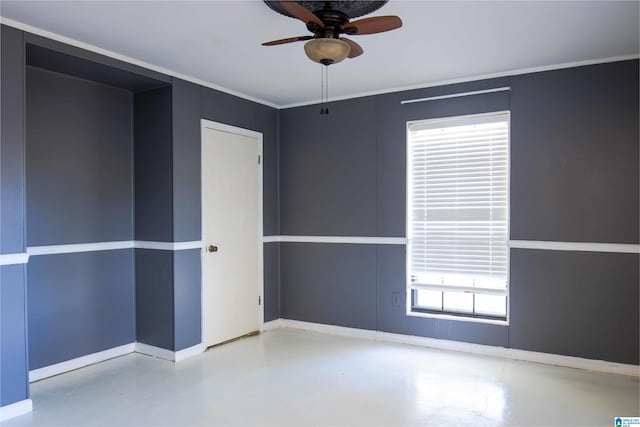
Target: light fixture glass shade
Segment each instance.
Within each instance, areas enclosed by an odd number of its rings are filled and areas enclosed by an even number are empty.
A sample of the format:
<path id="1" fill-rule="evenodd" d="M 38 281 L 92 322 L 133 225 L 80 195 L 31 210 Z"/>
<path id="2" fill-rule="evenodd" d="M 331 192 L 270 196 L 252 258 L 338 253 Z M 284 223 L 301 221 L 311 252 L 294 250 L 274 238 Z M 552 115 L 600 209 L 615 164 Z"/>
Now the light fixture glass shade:
<path id="1" fill-rule="evenodd" d="M 333 38 L 320 38 L 316 39 L 313 39 L 304 44 L 305 54 L 312 60 L 321 64 L 328 65 L 340 62 L 348 56 L 350 52 L 350 45 L 341 40 Z"/>

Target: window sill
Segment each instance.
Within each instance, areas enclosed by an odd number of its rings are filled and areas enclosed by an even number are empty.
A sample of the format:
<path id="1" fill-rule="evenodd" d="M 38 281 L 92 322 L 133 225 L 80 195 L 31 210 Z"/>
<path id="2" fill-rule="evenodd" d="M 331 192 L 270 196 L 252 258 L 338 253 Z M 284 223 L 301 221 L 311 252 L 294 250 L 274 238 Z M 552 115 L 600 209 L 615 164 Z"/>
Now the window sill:
<path id="1" fill-rule="evenodd" d="M 509 326 L 508 316 L 506 320 L 494 319 L 490 319 L 474 317 L 465 317 L 463 314 L 459 315 L 454 315 L 443 313 L 442 314 L 436 313 L 430 313 L 426 312 L 414 311 L 409 309 L 406 314 L 407 316 L 414 317 L 432 318 L 436 319 L 447 320 L 451 320 L 472 323 L 479 323 L 496 325 L 503 326 Z"/>

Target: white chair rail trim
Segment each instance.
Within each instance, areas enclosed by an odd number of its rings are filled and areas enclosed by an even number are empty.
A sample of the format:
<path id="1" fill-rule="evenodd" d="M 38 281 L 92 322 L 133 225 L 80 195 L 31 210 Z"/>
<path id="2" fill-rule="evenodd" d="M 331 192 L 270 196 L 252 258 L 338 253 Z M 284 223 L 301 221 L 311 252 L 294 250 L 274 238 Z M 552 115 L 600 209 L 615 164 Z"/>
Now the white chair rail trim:
<path id="1" fill-rule="evenodd" d="M 8 254 L 0 254 L 0 265 L 10 265 L 25 264 L 28 262 L 29 256 L 27 253 L 12 253 Z"/>
<path id="2" fill-rule="evenodd" d="M 511 249 L 535 249 L 544 250 L 567 251 L 604 252 L 621 253 L 640 253 L 640 244 L 588 242 L 539 241 L 529 240 L 511 240 L 507 243 Z M 405 237 L 352 236 L 319 236 L 297 235 L 271 235 L 262 237 L 264 243 L 282 242 L 307 243 L 326 243 L 349 244 L 375 244 L 406 245 L 409 243 L 409 239 Z"/>
<path id="3" fill-rule="evenodd" d="M 151 241 L 140 241 L 132 240 L 130 241 L 123 241 L 101 242 L 73 244 L 37 246 L 31 246 L 26 249 L 29 256 L 46 255 L 100 251 L 110 250 L 131 249 L 131 248 L 148 249 L 173 251 L 194 249 L 198 249 L 202 248 L 202 241 L 171 242 Z"/>

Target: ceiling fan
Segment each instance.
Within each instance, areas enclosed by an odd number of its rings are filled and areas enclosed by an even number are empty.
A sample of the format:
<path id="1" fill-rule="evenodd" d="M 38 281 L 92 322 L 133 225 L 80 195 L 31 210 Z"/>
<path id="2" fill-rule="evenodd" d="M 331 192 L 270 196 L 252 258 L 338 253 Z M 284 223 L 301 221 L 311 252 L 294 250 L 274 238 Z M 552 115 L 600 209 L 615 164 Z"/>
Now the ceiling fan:
<path id="1" fill-rule="evenodd" d="M 307 41 L 304 46 L 305 52 L 310 59 L 326 66 L 337 63 L 347 58 L 355 58 L 363 53 L 362 47 L 352 40 L 342 36 L 342 34 L 353 36 L 380 33 L 402 27 L 402 20 L 397 16 L 383 16 L 364 18 L 353 21 L 351 19 L 373 12 L 383 6 L 389 0 L 375 1 L 264 1 L 270 8 L 284 15 L 298 19 L 304 22 L 307 28 L 313 35 L 309 35 L 286 38 L 262 43 L 263 46 L 271 46 L 301 41 Z"/>

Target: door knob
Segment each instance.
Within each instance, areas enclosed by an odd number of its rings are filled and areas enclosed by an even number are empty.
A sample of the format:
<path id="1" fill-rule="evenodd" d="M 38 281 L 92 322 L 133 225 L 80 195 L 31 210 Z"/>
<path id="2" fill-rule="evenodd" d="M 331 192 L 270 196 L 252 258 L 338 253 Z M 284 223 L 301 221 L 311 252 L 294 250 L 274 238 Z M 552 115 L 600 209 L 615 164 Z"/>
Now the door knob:
<path id="1" fill-rule="evenodd" d="M 216 252 L 218 251 L 218 247 L 214 245 L 209 245 L 207 249 L 209 253 L 210 252 Z"/>

